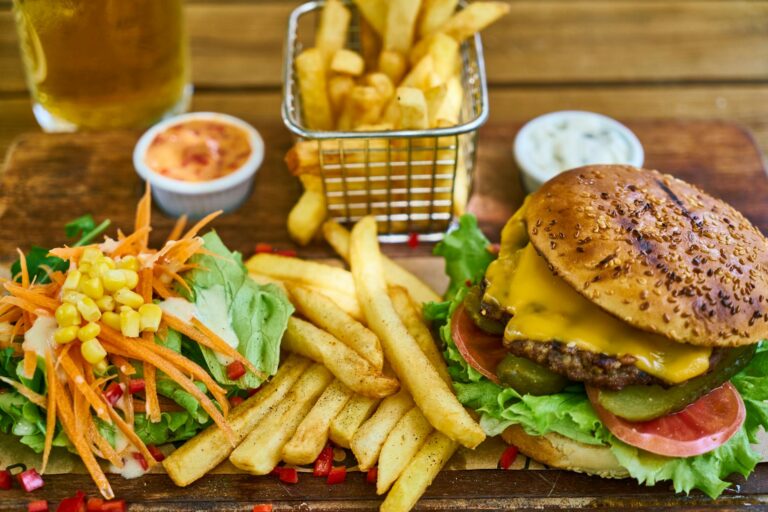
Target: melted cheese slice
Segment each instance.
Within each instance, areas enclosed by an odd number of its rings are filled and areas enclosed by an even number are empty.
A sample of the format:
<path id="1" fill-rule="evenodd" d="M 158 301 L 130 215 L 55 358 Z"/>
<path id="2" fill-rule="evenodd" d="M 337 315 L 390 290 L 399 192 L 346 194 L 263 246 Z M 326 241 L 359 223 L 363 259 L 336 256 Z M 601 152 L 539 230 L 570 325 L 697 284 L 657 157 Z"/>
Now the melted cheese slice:
<path id="1" fill-rule="evenodd" d="M 585 298 L 564 281 L 552 274 L 546 262 L 529 243 L 520 248 L 524 240 L 518 237 L 512 243 L 506 235 L 519 234 L 519 229 L 509 225 L 521 221 L 516 214 L 504 230 L 499 259 L 492 263 L 486 274 L 488 285 L 484 300 L 496 303 L 513 316 L 505 328 L 505 340 L 559 341 L 589 351 L 613 356 L 632 355 L 637 359 L 635 365 L 642 370 L 671 384 L 679 383 L 701 374 L 708 370 L 711 348 L 675 343 L 661 336 L 637 329 L 611 315 Z"/>

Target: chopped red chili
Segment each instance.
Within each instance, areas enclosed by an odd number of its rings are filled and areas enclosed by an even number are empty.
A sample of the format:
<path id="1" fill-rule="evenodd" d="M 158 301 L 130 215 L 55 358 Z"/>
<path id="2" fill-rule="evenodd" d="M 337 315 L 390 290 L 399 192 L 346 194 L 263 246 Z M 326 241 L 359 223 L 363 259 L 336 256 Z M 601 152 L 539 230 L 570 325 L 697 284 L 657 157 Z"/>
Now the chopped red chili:
<path id="1" fill-rule="evenodd" d="M 75 496 L 62 500 L 56 510 L 58 512 L 86 512 L 85 495 L 83 492 L 78 490 Z"/>
<path id="2" fill-rule="evenodd" d="M 148 450 L 153 457 L 157 462 L 161 462 L 165 459 L 165 455 L 161 452 L 157 446 L 152 444 L 151 444 L 146 445 L 146 446 Z"/>
<path id="3" fill-rule="evenodd" d="M 253 506 L 252 512 L 272 512 L 273 508 L 271 504 L 258 504 Z"/>
<path id="4" fill-rule="evenodd" d="M 119 383 L 113 382 L 108 385 L 103 394 L 107 401 L 113 406 L 116 404 L 123 394 L 123 390 Z"/>
<path id="5" fill-rule="evenodd" d="M 12 485 L 12 476 L 10 471 L 6 470 L 0 470 L 0 490 L 7 490 L 11 489 Z"/>
<path id="6" fill-rule="evenodd" d="M 246 400 L 242 397 L 238 396 L 234 395 L 236 396 L 232 396 L 229 400 L 231 407 L 235 407 L 239 405 L 245 401 Z"/>
<path id="7" fill-rule="evenodd" d="M 329 473 L 327 479 L 327 484 L 332 485 L 342 483 L 346 480 L 346 466 L 340 466 L 338 467 L 333 467 Z"/>
<path id="8" fill-rule="evenodd" d="M 137 379 L 130 379 L 128 386 L 128 391 L 130 394 L 134 394 L 145 391 L 145 381 L 142 377 Z"/>
<path id="9" fill-rule="evenodd" d="M 367 471 L 366 479 L 367 483 L 371 484 L 375 484 L 377 480 L 378 471 L 376 466 Z"/>
<path id="10" fill-rule="evenodd" d="M 278 477 L 281 481 L 285 483 L 294 484 L 298 483 L 298 473 L 296 469 L 292 468 L 284 467 L 279 469 Z"/>
<path id="11" fill-rule="evenodd" d="M 27 512 L 48 512 L 49 509 L 47 500 L 39 500 L 28 503 L 27 508 Z"/>
<path id="12" fill-rule="evenodd" d="M 101 512 L 126 512 L 126 505 L 125 500 L 121 499 L 122 500 L 116 500 L 104 502 L 101 509 Z"/>
<path id="13" fill-rule="evenodd" d="M 333 466 L 333 449 L 330 445 L 326 445 L 321 452 L 315 461 L 313 474 L 317 477 L 323 477 L 328 476 Z"/>
<path id="14" fill-rule="evenodd" d="M 33 468 L 32 468 L 18 474 L 16 477 L 19 483 L 26 492 L 31 492 L 44 486 L 44 481 L 40 474 Z"/>
<path id="15" fill-rule="evenodd" d="M 255 252 L 256 254 L 263 253 L 271 253 L 273 252 L 273 248 L 270 244 L 264 243 L 257 243 L 255 247 Z"/>
<path id="16" fill-rule="evenodd" d="M 228 365 L 226 369 L 228 378 L 231 380 L 236 380 L 242 377 L 246 373 L 246 369 L 242 362 L 238 361 L 234 361 Z"/>
<path id="17" fill-rule="evenodd" d="M 133 458 L 139 463 L 143 470 L 144 471 L 148 471 L 149 467 L 148 463 L 142 454 L 137 452 L 133 452 L 135 453 L 132 453 Z"/>
<path id="18" fill-rule="evenodd" d="M 102 512 L 102 508 L 105 502 L 103 498 L 92 497 L 87 500 L 86 507 L 86 512 Z"/>
<path id="19" fill-rule="evenodd" d="M 499 464 L 500 469 L 506 470 L 513 464 L 518 454 L 518 449 L 515 445 L 511 445 L 507 447 L 500 457 Z"/>
<path id="20" fill-rule="evenodd" d="M 417 233 L 410 233 L 408 238 L 407 245 L 412 248 L 414 248 L 418 247 L 419 243 L 419 238 Z"/>

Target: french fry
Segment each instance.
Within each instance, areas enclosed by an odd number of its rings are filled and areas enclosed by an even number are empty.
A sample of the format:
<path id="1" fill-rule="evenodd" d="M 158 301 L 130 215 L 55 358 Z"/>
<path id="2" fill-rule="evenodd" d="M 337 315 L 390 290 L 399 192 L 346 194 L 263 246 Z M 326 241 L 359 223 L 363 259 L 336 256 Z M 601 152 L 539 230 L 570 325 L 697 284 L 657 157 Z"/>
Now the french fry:
<path id="1" fill-rule="evenodd" d="M 442 100 L 434 115 L 435 120 L 435 126 L 439 127 L 452 126 L 459 123 L 464 96 L 464 90 L 461 81 L 458 77 L 454 76 L 445 84 L 446 88 L 446 93 Z"/>
<path id="2" fill-rule="evenodd" d="M 333 75 L 328 81 L 328 95 L 334 115 L 338 117 L 342 110 L 344 103 L 355 85 L 355 80 L 350 76 L 345 74 L 343 75 Z M 301 141 L 294 146 L 295 147 L 305 143 L 309 141 Z M 292 167 L 289 163 L 289 169 Z M 287 154 L 285 158 L 289 158 Z M 313 144 L 316 148 L 316 144 Z"/>
<path id="3" fill-rule="evenodd" d="M 482 1 L 471 3 L 465 8 L 457 12 L 441 27 L 440 31 L 452 37 L 457 41 L 460 42 L 470 37 L 495 22 L 510 11 L 510 5 L 506 2 L 491 2 Z"/>
<path id="4" fill-rule="evenodd" d="M 419 38 L 426 38 L 439 30 L 455 12 L 459 0 L 423 0 L 422 12 L 419 19 L 418 32 Z"/>
<path id="5" fill-rule="evenodd" d="M 166 471 L 176 485 L 184 487 L 192 483 L 213 469 L 228 457 L 233 449 L 224 432 L 217 425 L 212 425 L 185 443 L 165 459 L 162 463 Z M 275 377 L 253 396 L 232 410 L 227 419 L 238 442 L 242 441 L 245 437 L 286 395 L 302 374 L 312 364 L 308 359 L 295 355 L 290 355 L 280 367 Z"/>
<path id="6" fill-rule="evenodd" d="M 351 50 L 342 48 L 335 52 L 331 61 L 330 67 L 331 71 L 338 73 L 342 73 L 353 76 L 358 76 L 362 75 L 365 67 L 365 64 L 362 56 L 356 52 Z"/>
<path id="7" fill-rule="evenodd" d="M 290 235 L 295 241 L 301 245 L 307 245 L 315 235 L 327 215 L 326 206 L 326 200 L 322 188 L 319 177 L 310 175 L 303 175 L 300 180 L 305 184 L 305 190 L 300 198 L 290 211 L 287 220 L 287 228 Z"/>
<path id="8" fill-rule="evenodd" d="M 339 446 L 346 448 L 350 448 L 351 441 L 355 433 L 362 423 L 370 417 L 380 402 L 380 399 L 375 399 L 355 394 L 347 403 L 341 412 L 331 423 L 329 436 L 332 442 Z"/>
<path id="9" fill-rule="evenodd" d="M 384 375 L 354 351 L 330 334 L 301 319 L 290 317 L 282 342 L 281 348 L 302 355 L 325 365 L 333 374 L 337 378 L 355 392 L 373 398 L 383 398 L 396 392 L 399 386 L 398 380 Z"/>
<path id="10" fill-rule="evenodd" d="M 358 462 L 361 470 L 368 470 L 375 465 L 382 447 L 392 429 L 409 410 L 414 407 L 414 403 L 407 391 L 403 390 L 384 399 L 374 413 L 355 433 L 350 443 L 350 447 Z"/>
<path id="11" fill-rule="evenodd" d="M 354 0 L 354 2 L 366 20 L 380 36 L 384 36 L 387 19 L 388 0 Z"/>
<path id="12" fill-rule="evenodd" d="M 415 303 L 420 304 L 427 302 L 441 302 L 441 297 L 419 278 L 396 263 L 386 256 L 382 255 L 381 259 L 384 271 L 385 278 L 389 285 L 402 287 L 406 289 Z M 350 236 L 349 231 L 335 221 L 329 220 L 323 224 L 323 233 L 326 240 L 342 259 L 349 262 L 349 254 Z"/>
<path id="13" fill-rule="evenodd" d="M 252 474 L 261 475 L 270 473 L 279 462 L 285 445 L 294 434 L 303 418 L 307 415 L 319 396 L 332 380 L 332 374 L 322 365 L 315 364 L 305 371 L 287 395 L 245 438 L 229 457 L 230 461 L 237 467 Z"/>
<path id="14" fill-rule="evenodd" d="M 377 478 L 377 494 L 384 494 L 399 476 L 424 443 L 428 436 L 434 429 L 418 407 L 414 407 L 404 415 L 389 434 L 383 445 L 379 456 Z"/>
<path id="15" fill-rule="evenodd" d="M 456 63 L 459 56 L 459 42 L 444 33 L 437 33 L 432 38 L 429 48 L 429 54 L 432 58 L 434 71 L 443 83 L 447 81 L 455 74 Z"/>
<path id="16" fill-rule="evenodd" d="M 380 512 L 405 512 L 411 510 L 421 496 L 453 454 L 458 447 L 457 443 L 439 432 L 433 432 L 428 438 L 417 454 L 410 462 L 393 486 L 380 508 Z"/>
<path id="17" fill-rule="evenodd" d="M 439 80 L 433 79 L 437 76 L 435 72 L 433 59 L 431 55 L 427 54 L 412 68 L 401 82 L 400 87 L 413 87 L 421 89 L 423 91 L 427 90 L 438 84 Z"/>
<path id="18" fill-rule="evenodd" d="M 445 102 L 447 94 L 447 84 L 442 84 L 425 91 L 425 98 L 427 103 L 428 117 L 428 122 L 430 127 L 436 127 L 440 118 L 441 111 Z"/>
<path id="19" fill-rule="evenodd" d="M 421 2 L 421 0 L 389 0 L 387 14 L 385 31 L 383 35 L 383 46 L 385 50 L 392 50 L 407 54 L 412 45 L 416 22 Z"/>
<path id="20" fill-rule="evenodd" d="M 380 117 L 384 102 L 378 91 L 375 87 L 358 85 L 353 87 L 346 100 L 337 124 L 338 129 L 344 131 L 348 131 L 361 124 L 370 124 L 376 122 Z"/>
<path id="21" fill-rule="evenodd" d="M 292 301 L 300 314 L 310 320 L 313 324 L 330 333 L 365 359 L 378 371 L 382 371 L 384 360 L 381 345 L 375 334 L 354 319 L 329 299 L 309 289 L 288 283 L 287 287 Z"/>
<path id="22" fill-rule="evenodd" d="M 389 287 L 389 294 L 393 305 L 404 325 L 444 382 L 450 387 L 452 383 L 445 361 L 429 329 L 424 322 L 420 311 L 416 309 L 412 302 L 407 290 L 399 286 Z"/>
<path id="23" fill-rule="evenodd" d="M 363 80 L 365 84 L 373 87 L 378 91 L 382 102 L 387 102 L 394 96 L 395 86 L 389 76 L 384 73 L 378 72 L 366 74 Z"/>
<path id="24" fill-rule="evenodd" d="M 353 394 L 351 390 L 338 380 L 334 380 L 323 392 L 306 417 L 302 420 L 295 433 L 288 443 L 284 446 L 282 458 L 287 464 L 302 465 L 312 463 L 318 456 L 328 441 L 330 425 L 332 421 L 342 410 Z"/>
<path id="25" fill-rule="evenodd" d="M 365 69 L 370 70 L 376 69 L 378 64 L 378 57 L 382 47 L 381 37 L 364 16 L 360 16 L 360 45 L 361 53 L 363 57 L 365 65 Z"/>
<path id="26" fill-rule="evenodd" d="M 429 128 L 426 99 L 423 92 L 419 89 L 412 87 L 399 87 L 396 92 L 397 99 L 400 113 L 400 119 L 397 126 L 401 129 L 413 129 L 417 130 Z"/>
<path id="27" fill-rule="evenodd" d="M 295 59 L 296 72 L 298 77 L 299 89 L 305 122 L 308 128 L 316 130 L 332 130 L 334 126 L 330 103 L 327 93 L 327 84 L 325 68 L 325 58 L 323 52 L 317 48 L 310 48 L 301 52 Z"/>
<path id="28" fill-rule="evenodd" d="M 379 71 L 387 75 L 394 84 L 399 84 L 406 72 L 407 68 L 407 62 L 404 55 L 396 51 L 384 50 L 379 56 L 379 60 L 378 65 Z"/>
<path id="29" fill-rule="evenodd" d="M 320 15 L 320 24 L 316 36 L 315 45 L 322 53 L 326 63 L 330 62 L 336 52 L 344 47 L 346 41 L 351 15 L 350 11 L 346 8 L 340 0 L 328 0 L 325 4 Z"/>
<path id="30" fill-rule="evenodd" d="M 376 220 L 369 216 L 360 220 L 352 230 L 350 241 L 350 261 L 360 303 L 371 330 L 378 335 L 383 347 L 385 356 L 402 382 L 433 427 L 469 448 L 474 448 L 485 439 L 485 433 L 458 401 L 450 388 L 443 380 L 400 320 L 387 293 L 377 236 Z"/>
<path id="31" fill-rule="evenodd" d="M 266 253 L 253 255 L 246 263 L 247 269 L 251 272 L 268 276 L 278 280 L 295 282 L 319 288 L 325 288 L 345 294 L 354 296 L 356 292 L 355 284 L 350 271 L 322 263 Z"/>

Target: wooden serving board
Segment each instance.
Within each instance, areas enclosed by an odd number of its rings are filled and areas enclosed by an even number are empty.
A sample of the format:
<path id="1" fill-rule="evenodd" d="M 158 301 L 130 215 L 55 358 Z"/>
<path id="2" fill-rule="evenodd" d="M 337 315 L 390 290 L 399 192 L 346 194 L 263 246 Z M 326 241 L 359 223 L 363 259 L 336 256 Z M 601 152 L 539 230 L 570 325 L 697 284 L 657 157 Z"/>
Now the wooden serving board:
<path id="1" fill-rule="evenodd" d="M 143 188 L 131 165 L 131 152 L 139 134 L 126 132 L 51 135 L 35 133 L 20 136 L 7 155 L 4 173 L 0 178 L 0 263 L 14 259 L 16 246 L 26 250 L 32 245 L 53 246 L 64 243 L 63 224 L 69 219 L 91 212 L 99 220 L 110 217 L 116 226 L 128 231 L 132 225 L 135 204 Z M 768 510 L 768 464 L 761 464 L 747 482 L 736 478 L 737 486 L 714 503 L 698 491 L 689 496 L 675 495 L 668 483 L 643 488 L 631 480 L 608 480 L 562 471 L 443 471 L 417 505 L 417 510 L 516 510 L 589 508 L 663 510 L 680 507 L 702 510 L 733 510 L 747 505 Z M 732 123 L 704 120 L 626 122 L 646 147 L 646 166 L 674 174 L 735 205 L 764 232 L 768 234 L 768 182 L 762 156 L 748 132 Z M 323 480 L 305 476 L 298 485 L 286 485 L 273 478 L 242 475 L 209 475 L 186 489 L 176 488 L 166 475 L 154 474 L 132 481 L 110 478 L 116 495 L 127 500 L 131 510 L 249 510 L 254 503 L 272 502 L 276 510 L 303 510 L 352 511 L 377 509 L 380 499 L 362 474 L 350 474 L 343 485 L 329 486 Z M 285 217 L 300 193 L 299 183 L 285 171 L 282 158 L 292 140 L 282 125 L 257 126 L 266 143 L 265 161 L 257 177 L 253 196 L 240 211 L 216 220 L 213 225 L 228 245 L 249 255 L 256 242 L 267 242 L 279 247 L 293 247 L 285 228 Z M 486 234 L 495 241 L 503 224 L 520 204 L 523 193 L 510 149 L 519 124 L 486 125 L 481 131 L 477 174 L 470 210 L 477 215 Z M 87 475 L 49 475 L 44 490 L 28 495 L 17 489 L 0 492 L 0 510 L 22 510 L 30 500 L 45 498 L 53 504 L 81 489 L 94 495 L 95 489 Z M 432 247 L 423 243 L 415 249 L 402 245 L 383 246 L 386 253 L 398 257 L 426 256 Z M 160 244 L 174 221 L 155 212 L 153 242 Z M 305 257 L 331 257 L 330 249 L 319 243 L 298 250 Z"/>

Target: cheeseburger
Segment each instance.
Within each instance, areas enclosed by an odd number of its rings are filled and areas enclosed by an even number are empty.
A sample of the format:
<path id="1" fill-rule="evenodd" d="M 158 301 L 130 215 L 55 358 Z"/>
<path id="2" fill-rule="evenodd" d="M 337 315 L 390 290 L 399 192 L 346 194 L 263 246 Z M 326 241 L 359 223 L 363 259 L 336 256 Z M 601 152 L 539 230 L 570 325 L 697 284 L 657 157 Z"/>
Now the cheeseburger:
<path id="1" fill-rule="evenodd" d="M 427 315 L 442 322 L 441 335 L 446 344 L 445 353 L 459 399 L 480 414 L 481 424 L 489 435 L 500 434 L 523 453 L 548 465 L 608 477 L 633 477 L 646 484 L 671 479 L 678 493 L 698 488 L 715 498 L 730 484 L 724 479 L 736 472 L 747 476 L 761 459 L 751 446 L 768 421 L 768 354 L 760 343 L 768 334 L 768 245 L 762 234 L 732 207 L 682 181 L 661 173 L 624 166 L 584 166 L 556 177 L 530 196 L 504 227 L 497 255 L 491 253 L 473 218 L 465 218 L 435 251 L 445 257 L 453 282 L 449 304 L 427 306 Z"/>

